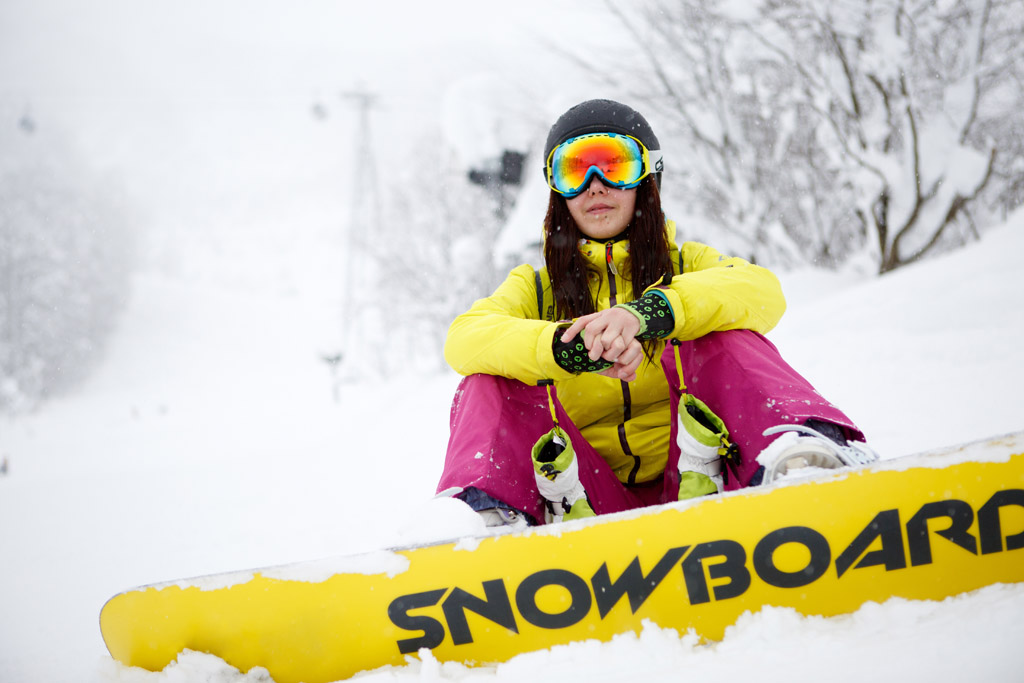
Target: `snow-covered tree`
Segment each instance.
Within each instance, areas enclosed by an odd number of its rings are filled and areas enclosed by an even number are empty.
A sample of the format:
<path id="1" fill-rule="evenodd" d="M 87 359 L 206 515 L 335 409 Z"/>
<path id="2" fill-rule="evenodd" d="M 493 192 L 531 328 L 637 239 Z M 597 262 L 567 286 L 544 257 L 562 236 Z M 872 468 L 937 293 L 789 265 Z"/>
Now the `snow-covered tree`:
<path id="1" fill-rule="evenodd" d="M 360 302 L 359 339 L 368 347 L 357 353 L 374 355 L 373 367 L 391 375 L 415 368 L 435 370 L 442 357 L 440 346 L 454 317 L 468 308 L 474 300 L 492 291 L 504 274 L 494 271 L 493 247 L 503 223 L 497 198 L 484 187 L 470 182 L 468 170 L 453 151 L 437 147 L 438 134 L 423 136 L 421 159 L 431 159 L 428 178 L 421 176 L 427 167 L 410 169 L 406 175 L 392 178 L 379 225 L 352 238 L 363 260 L 355 298 Z"/>
<path id="2" fill-rule="evenodd" d="M 760 59 L 795 75 L 788 106 L 807 110 L 814 147 L 827 153 L 820 176 L 854 200 L 854 212 L 873 245 L 881 273 L 918 260 L 944 244 L 960 242 L 972 231 L 971 208 L 992 181 L 1002 139 L 1014 136 L 1004 123 L 1022 119 L 1019 108 L 1024 102 L 1019 73 L 1024 34 L 1024 2 L 1017 0 L 907 0 L 828 2 L 821 0 L 797 0 L 766 3 L 761 16 L 744 24 L 745 34 L 766 52 Z"/>
<path id="3" fill-rule="evenodd" d="M 677 153 L 668 159 L 666 190 L 711 230 L 717 229 L 733 250 L 774 264 L 800 258 L 833 265 L 867 249 L 882 273 L 976 234 L 974 215 L 985 212 L 984 197 L 1007 208 L 1019 203 L 1024 154 L 1019 137 L 1024 90 L 1021 74 L 1024 45 L 1024 0 L 758 0 L 753 2 L 651 1 L 636 9 L 608 2 L 609 9 L 632 34 L 642 62 L 602 72 L 633 101 L 640 101 L 669 125 L 668 136 Z"/>
<path id="4" fill-rule="evenodd" d="M 131 246 L 124 217 L 115 209 L 111 197 L 64 152 L 58 152 L 40 132 L 16 131 L 12 126 L 0 134 L 0 411 L 24 410 L 80 379 L 96 360 L 127 294 L 127 271 Z"/>

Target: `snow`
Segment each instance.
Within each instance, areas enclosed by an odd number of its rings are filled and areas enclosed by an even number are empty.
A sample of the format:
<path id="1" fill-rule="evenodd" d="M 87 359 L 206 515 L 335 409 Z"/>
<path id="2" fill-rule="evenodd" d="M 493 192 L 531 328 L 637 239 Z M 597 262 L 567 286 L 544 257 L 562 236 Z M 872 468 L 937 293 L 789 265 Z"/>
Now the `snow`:
<path id="1" fill-rule="evenodd" d="M 696 638 L 647 624 L 640 635 L 623 635 L 606 644 L 591 642 L 556 647 L 547 652 L 522 655 L 495 669 L 472 669 L 456 663 L 441 663 L 426 654 L 420 661 L 410 656 L 408 667 L 383 669 L 353 678 L 361 683 L 413 680 L 424 681 L 490 681 L 514 683 L 536 680 L 583 680 L 601 683 L 747 680 L 765 683 L 822 680 L 838 683 L 861 683 L 865 680 L 900 681 L 948 680 L 1019 681 L 1019 659 L 1006 656 L 1007 638 L 988 638 L 984 635 L 1019 633 L 1018 617 L 1024 605 L 1024 593 L 1012 587 L 995 585 L 968 596 L 953 597 L 942 602 L 911 602 L 895 600 L 885 605 L 869 604 L 853 615 L 829 619 L 802 617 L 790 609 L 776 609 L 741 617 L 724 642 L 709 647 L 699 645 Z M 246 676 L 212 656 L 189 652 L 160 676 L 103 663 L 105 672 L 121 683 L 183 683 L 201 680 L 210 683 L 265 683 L 265 672 L 253 668 Z M 991 616 L 983 631 L 956 642 L 956 656 L 950 657 L 942 634 L 967 631 L 978 622 L 978 609 Z M 946 665 L 941 670 L 933 664 L 936 658 Z M 818 667 L 812 674 L 807 664 Z"/>
<path id="2" fill-rule="evenodd" d="M 598 25 L 593 3 L 524 1 L 498 23 L 490 3 L 401 3 L 406 21 L 394 21 L 397 3 L 383 3 L 355 19 L 346 4 L 318 0 L 281 11 L 271 2 L 198 1 L 151 3 L 103 0 L 79 10 L 71 0 L 8 0 L 0 10 L 0 73 L 6 94 L 25 95 L 44 132 L 52 114 L 73 132 L 83 153 L 103 170 L 129 169 L 127 189 L 141 204 L 150 252 L 104 362 L 85 384 L 33 414 L 0 420 L 0 584 L 0 682 L 251 683 L 268 681 L 264 671 L 239 672 L 212 656 L 188 652 L 163 673 L 125 668 L 107 657 L 96 622 L 105 599 L 127 588 L 149 583 L 243 580 L 252 569 L 328 557 L 304 571 L 311 582 L 333 569 L 402 571 L 399 562 L 380 548 L 472 534 L 480 529 L 479 518 L 449 498 L 432 499 L 446 444 L 449 404 L 459 379 L 450 373 L 337 386 L 324 357 L 337 337 L 338 229 L 345 216 L 351 160 L 339 153 L 353 136 L 354 117 L 335 95 L 362 78 L 380 92 L 402 92 L 375 119 L 375 130 L 389 132 L 381 157 L 406 144 L 427 114 L 466 100 L 503 62 L 481 46 L 510 50 L 522 78 L 513 92 L 544 121 L 578 98 L 536 44 L 523 39 L 524 26 L 554 34 L 572 23 L 580 39 Z M 877 278 L 807 271 L 780 274 L 791 308 L 771 337 L 787 358 L 864 428 L 876 450 L 888 457 L 1024 429 L 1019 389 L 1024 383 L 1024 289 L 1018 255 L 1024 252 L 1024 213 L 963 250 Z M 817 619 L 774 608 L 744 616 L 720 643 L 709 645 L 653 626 L 607 643 L 585 642 L 522 655 L 503 665 L 475 669 L 423 659 L 358 677 L 364 681 L 457 680 L 719 681 L 1021 680 L 1024 586 L 995 586 L 940 602 L 888 601 L 840 618 Z M 516 213 L 524 235 L 535 239 L 542 218 L 543 182 L 531 161 L 535 210 Z M 330 105 L 324 126 L 311 121 L 307 110 L 319 98 Z M 455 108 L 441 128 L 450 135 L 466 112 Z"/>
<path id="3" fill-rule="evenodd" d="M 459 378 L 448 374 L 345 387 L 335 403 L 328 371 L 316 354 L 317 336 L 331 321 L 331 307 L 292 296 L 241 293 L 149 275 L 137 278 L 134 297 L 105 363 L 84 387 L 33 415 L 2 423 L 0 450 L 9 460 L 9 473 L 0 479 L 0 578 L 0 680 L 168 682 L 201 679 L 236 683 L 257 679 L 232 672 L 217 660 L 191 653 L 164 674 L 131 671 L 106 660 L 95 617 L 107 597 L 136 585 L 364 552 L 479 530 L 477 519 L 449 499 L 431 500 L 446 442 L 448 404 Z M 874 279 L 842 283 L 825 293 L 821 275 L 782 275 L 792 308 L 772 338 L 788 358 L 858 422 L 885 457 L 1022 429 L 1017 388 L 1024 383 L 1024 352 L 1016 342 L 1024 330 L 1024 291 L 1011 261 L 1024 247 L 1024 213 L 957 253 Z M 1021 664 L 1019 615 L 1024 607 L 1024 586 L 994 586 L 940 603 L 893 601 L 835 619 L 807 619 L 777 608 L 746 616 L 719 644 L 708 646 L 656 628 L 606 644 L 582 643 L 521 656 L 497 667 L 471 669 L 425 660 L 365 676 L 365 680 L 519 680 L 565 671 L 596 680 L 631 680 L 641 666 L 648 680 L 674 680 L 680 670 L 717 681 L 739 675 L 758 680 L 807 680 L 821 676 L 850 681 L 869 674 L 884 680 L 951 679 L 951 672 L 970 672 L 974 680 L 1013 680 Z"/>

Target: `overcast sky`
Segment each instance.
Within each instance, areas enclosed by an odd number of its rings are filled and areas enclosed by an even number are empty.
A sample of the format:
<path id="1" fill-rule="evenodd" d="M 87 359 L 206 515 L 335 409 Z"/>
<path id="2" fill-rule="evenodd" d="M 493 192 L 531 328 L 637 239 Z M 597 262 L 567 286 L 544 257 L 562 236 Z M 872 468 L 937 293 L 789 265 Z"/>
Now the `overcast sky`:
<path id="1" fill-rule="evenodd" d="M 353 107 L 341 93 L 363 89 L 379 96 L 372 120 L 383 185 L 394 165 L 414 163 L 406 152 L 416 146 L 423 130 L 441 130 L 449 136 L 486 117 L 486 106 L 519 110 L 507 116 L 524 124 L 508 135 L 522 139 L 550 122 L 552 115 L 591 92 L 549 53 L 543 40 L 586 51 L 610 24 L 597 2 L 522 0 L 502 6 L 477 0 L 394 0 L 383 2 L 220 0 L 2 0 L 0 12 L 0 125 L 11 125 L 27 114 L 35 123 L 39 145 L 52 145 L 56 135 L 90 166 L 119 179 L 152 230 L 176 233 L 191 231 L 252 236 L 279 229 L 294 237 L 298 222 L 315 232 L 343 219 L 357 161 L 351 155 L 357 128 Z M 468 152 L 498 144 L 480 129 L 457 141 Z M 596 68 L 614 52 L 604 43 L 594 51 Z M 452 116 L 479 105 L 485 100 L 481 117 Z M 325 117 L 312 115 L 317 104 Z"/>

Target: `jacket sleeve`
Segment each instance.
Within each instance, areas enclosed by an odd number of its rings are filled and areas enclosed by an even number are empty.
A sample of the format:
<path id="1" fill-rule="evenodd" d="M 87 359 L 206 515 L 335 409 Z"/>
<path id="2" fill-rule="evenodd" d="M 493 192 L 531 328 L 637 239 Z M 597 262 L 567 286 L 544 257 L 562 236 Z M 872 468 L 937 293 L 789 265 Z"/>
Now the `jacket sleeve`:
<path id="1" fill-rule="evenodd" d="M 530 265 L 524 264 L 514 269 L 491 296 L 476 301 L 468 311 L 458 316 L 450 326 L 444 348 L 445 359 L 454 370 L 462 375 L 481 373 L 511 378 L 531 384 L 543 379 L 566 379 L 573 375 L 557 366 L 552 351 L 552 342 L 558 324 L 539 319 L 534 271 Z"/>
<path id="2" fill-rule="evenodd" d="M 669 300 L 675 319 L 675 326 L 670 336 L 675 339 L 688 340 L 699 338 L 711 332 L 735 329 L 748 329 L 764 334 L 776 326 L 785 311 L 786 305 L 779 280 L 770 270 L 752 264 L 741 258 L 726 256 L 709 246 L 695 242 L 685 242 L 682 248 L 683 272 L 673 278 L 668 286 L 659 287 Z"/>

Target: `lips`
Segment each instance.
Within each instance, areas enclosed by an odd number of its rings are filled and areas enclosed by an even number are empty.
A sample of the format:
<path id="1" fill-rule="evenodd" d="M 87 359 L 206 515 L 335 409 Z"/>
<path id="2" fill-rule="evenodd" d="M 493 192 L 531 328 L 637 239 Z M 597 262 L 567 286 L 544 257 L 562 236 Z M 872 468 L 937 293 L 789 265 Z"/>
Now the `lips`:
<path id="1" fill-rule="evenodd" d="M 601 213 L 609 211 L 614 209 L 614 207 L 607 204 L 602 203 L 598 203 L 593 205 L 587 209 L 587 213 Z"/>

